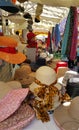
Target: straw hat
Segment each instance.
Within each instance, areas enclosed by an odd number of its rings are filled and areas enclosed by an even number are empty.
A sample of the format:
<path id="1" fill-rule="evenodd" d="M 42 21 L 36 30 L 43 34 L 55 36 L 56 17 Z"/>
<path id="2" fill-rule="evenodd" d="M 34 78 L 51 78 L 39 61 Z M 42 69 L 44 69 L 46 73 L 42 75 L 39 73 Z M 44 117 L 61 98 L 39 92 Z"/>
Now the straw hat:
<path id="1" fill-rule="evenodd" d="M 79 96 L 78 96 L 74 98 L 73 99 L 71 102 L 72 103 L 66 103 L 66 102 L 58 107 L 58 109 L 57 107 L 54 111 L 53 117 L 54 115 L 54 121 L 55 119 L 56 123 L 61 129 L 66 130 L 74 130 L 72 129 L 77 130 L 79 129 Z"/>
<path id="2" fill-rule="evenodd" d="M 6 82 L 0 81 L 0 99 L 1 99 L 7 95 L 11 90 L 16 89 L 22 88 L 21 83 L 17 81 L 10 81 Z"/>
<path id="3" fill-rule="evenodd" d="M 21 130 L 28 125 L 30 125 L 33 120 L 35 117 L 35 113 L 33 109 L 28 105 L 26 104 L 28 103 L 22 103 L 20 107 L 15 111 L 17 112 L 14 113 L 6 119 L 4 121 L 0 122 L 0 130 Z"/>
<path id="4" fill-rule="evenodd" d="M 41 66 L 43 67 L 39 67 L 36 72 L 35 75 L 36 80 L 37 80 L 43 84 L 48 85 L 50 85 L 56 81 L 56 72 L 54 71 L 55 70 L 48 66 Z M 41 86 L 34 82 L 29 86 L 31 91 L 34 91 L 35 87 L 36 88 Z"/>
<path id="5" fill-rule="evenodd" d="M 28 88 L 24 89 L 18 86 L 18 87 L 17 89 L 17 84 L 16 83 L 14 84 L 13 82 L 14 86 L 13 84 L 12 86 L 12 82 L 5 83 L 5 82 L 0 81 L 0 122 L 4 120 L 16 111 L 20 105 L 27 95 L 29 91 L 29 89 Z M 19 83 L 18 85 L 20 85 Z"/>
<path id="6" fill-rule="evenodd" d="M 22 53 L 21 52 L 17 52 L 15 48 L 16 48 L 18 44 L 16 40 L 14 38 L 7 36 L 0 36 L 0 59 L 1 59 L 12 64 L 19 64 L 25 61 L 26 60 L 26 56 Z"/>
<path id="7" fill-rule="evenodd" d="M 41 119 L 43 121 L 41 122 L 46 122 L 50 120 L 50 118 L 48 114 L 48 111 L 52 111 L 53 110 L 60 105 L 61 102 L 59 98 L 59 90 L 62 88 L 60 86 L 56 85 L 55 87 L 56 81 L 56 73 L 51 67 L 47 66 L 43 66 L 39 68 L 38 68 L 36 72 L 35 78 L 36 78 L 34 82 L 29 86 L 30 90 L 31 91 L 32 91 L 35 97 L 34 99 L 34 103 L 33 105 L 36 112 L 36 115 L 37 119 Z M 58 91 L 58 88 L 57 87 L 60 87 Z"/>
<path id="8" fill-rule="evenodd" d="M 6 82 L 6 85 L 9 86 L 13 89 L 17 89 L 22 88 L 22 86 L 20 82 L 18 81 L 10 81 Z"/>
<path id="9" fill-rule="evenodd" d="M 24 64 L 26 65 L 23 65 L 18 69 L 15 70 L 14 79 L 14 80 L 18 81 L 23 85 L 27 85 L 31 84 L 34 80 L 34 72 L 31 71 L 31 68 L 29 64 Z"/>

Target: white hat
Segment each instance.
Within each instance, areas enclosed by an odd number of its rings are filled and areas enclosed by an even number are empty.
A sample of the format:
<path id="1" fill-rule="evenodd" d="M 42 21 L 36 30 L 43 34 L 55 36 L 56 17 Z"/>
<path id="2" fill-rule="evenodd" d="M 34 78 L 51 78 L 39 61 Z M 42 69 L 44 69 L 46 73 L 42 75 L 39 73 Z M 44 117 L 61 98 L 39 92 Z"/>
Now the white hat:
<path id="1" fill-rule="evenodd" d="M 39 67 L 36 72 L 35 75 L 36 81 L 37 79 L 40 83 L 41 81 L 41 84 L 50 85 L 53 83 L 55 83 L 56 79 L 56 72 L 54 71 L 55 70 L 48 66 L 41 66 L 43 67 Z M 36 88 L 41 86 L 34 82 L 29 86 L 31 91 L 34 91 L 35 87 Z"/>

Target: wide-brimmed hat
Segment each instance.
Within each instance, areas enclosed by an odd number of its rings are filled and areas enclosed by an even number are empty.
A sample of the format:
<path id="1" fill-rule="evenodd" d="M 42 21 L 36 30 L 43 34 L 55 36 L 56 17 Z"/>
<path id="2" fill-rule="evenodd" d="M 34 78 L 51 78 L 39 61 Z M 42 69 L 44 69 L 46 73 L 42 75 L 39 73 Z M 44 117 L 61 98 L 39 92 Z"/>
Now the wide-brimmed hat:
<path id="1" fill-rule="evenodd" d="M 4 121 L 0 122 L 0 130 L 21 130 L 28 125 L 30 125 L 32 121 L 35 117 L 35 113 L 33 109 L 27 104 L 27 102 L 23 103 L 22 103 L 20 107 L 15 111 L 17 112 L 15 112 L 10 116 L 6 119 Z"/>
<path id="2" fill-rule="evenodd" d="M 72 129 L 77 130 L 79 129 L 79 96 L 78 96 L 74 98 L 73 99 L 71 102 L 66 102 L 58 107 L 58 109 L 57 107 L 54 111 L 53 117 L 54 115 L 54 119 L 56 123 L 60 128 L 62 130 L 74 130 Z"/>
<path id="3" fill-rule="evenodd" d="M 10 81 L 6 82 L 0 81 L 0 99 L 4 98 L 11 90 L 16 89 L 22 88 L 21 83 L 17 81 Z"/>
<path id="4" fill-rule="evenodd" d="M 37 81 L 42 84 L 49 85 L 50 85 L 56 82 L 56 72 L 54 71 L 55 70 L 48 66 L 41 66 L 43 67 L 39 67 L 36 72 L 35 75 L 36 81 Z M 30 86 L 29 86 L 31 91 L 34 91 L 34 89 L 41 86 L 42 85 L 38 85 L 37 82 L 34 81 Z"/>
<path id="5" fill-rule="evenodd" d="M 0 81 L 0 122 L 4 120 L 16 111 L 19 107 L 22 102 L 26 97 L 29 91 L 29 90 L 27 87 L 26 89 L 22 88 L 21 87 L 20 83 L 14 81 L 14 82 L 12 81 L 7 83 L 7 82 Z M 13 84 L 11 83 L 13 82 Z"/>
<path id="6" fill-rule="evenodd" d="M 12 64 L 19 64 L 25 61 L 26 60 L 26 56 L 22 53 L 17 51 L 16 48 L 18 44 L 16 40 L 13 38 L 9 36 L 0 36 L 0 59 L 1 59 Z"/>
<path id="7" fill-rule="evenodd" d="M 34 74 L 35 76 L 34 72 L 31 71 L 31 68 L 29 64 L 24 64 L 26 65 L 23 65 L 19 68 L 15 70 L 14 78 L 13 79 L 20 82 L 22 85 L 27 85 L 31 84 L 34 80 Z"/>
<path id="8" fill-rule="evenodd" d="M 68 85 L 67 84 L 68 79 L 70 79 L 71 78 L 79 75 L 78 72 L 71 70 L 69 70 L 65 72 L 64 76 L 63 76 L 57 79 L 59 80 L 57 82 L 64 86 Z"/>

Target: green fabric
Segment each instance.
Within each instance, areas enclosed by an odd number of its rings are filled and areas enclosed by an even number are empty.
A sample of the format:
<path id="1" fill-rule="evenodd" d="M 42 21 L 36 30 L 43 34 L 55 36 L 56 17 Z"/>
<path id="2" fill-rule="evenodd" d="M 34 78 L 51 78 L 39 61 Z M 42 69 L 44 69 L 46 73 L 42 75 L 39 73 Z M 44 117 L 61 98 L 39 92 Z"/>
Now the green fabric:
<path id="1" fill-rule="evenodd" d="M 62 42 L 61 55 L 61 59 L 65 59 L 66 57 L 66 51 L 68 40 L 69 33 L 70 29 L 70 16 L 71 18 L 70 14 L 70 10 L 69 12 L 66 23 L 64 35 Z"/>

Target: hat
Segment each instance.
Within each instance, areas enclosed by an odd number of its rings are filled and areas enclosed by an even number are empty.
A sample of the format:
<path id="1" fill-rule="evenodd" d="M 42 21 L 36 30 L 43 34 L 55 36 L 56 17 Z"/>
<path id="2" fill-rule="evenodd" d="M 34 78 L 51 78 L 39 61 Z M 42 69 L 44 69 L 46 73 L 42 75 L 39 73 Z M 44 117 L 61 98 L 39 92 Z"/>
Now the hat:
<path id="1" fill-rule="evenodd" d="M 15 70 L 14 79 L 14 80 L 18 81 L 23 85 L 27 85 L 31 84 L 34 80 L 34 73 L 32 73 L 31 68 L 29 64 L 25 64 L 27 65 L 22 65 L 20 68 Z"/>
<path id="2" fill-rule="evenodd" d="M 22 86 L 20 82 L 18 81 L 10 81 L 6 82 L 6 85 L 10 86 L 12 89 L 17 89 L 22 88 Z"/>
<path id="3" fill-rule="evenodd" d="M 0 8 L 11 13 L 15 13 L 19 12 L 19 8 L 10 0 L 0 0 Z"/>
<path id="4" fill-rule="evenodd" d="M 21 130 L 28 125 L 30 125 L 33 120 L 35 117 L 35 113 L 33 109 L 28 105 L 26 104 L 28 103 L 22 103 L 18 109 L 15 111 L 17 112 L 15 112 L 10 116 L 6 119 L 4 121 L 0 122 L 0 130 Z"/>
<path id="5" fill-rule="evenodd" d="M 38 68 L 35 74 L 36 81 L 37 79 L 40 83 L 41 81 L 41 84 L 50 85 L 53 83 L 55 83 L 56 79 L 56 73 L 51 67 L 47 66 L 42 66 Z M 34 82 L 29 86 L 31 91 L 34 91 L 35 87 L 36 88 L 41 86 Z"/>
<path id="6" fill-rule="evenodd" d="M 15 83 L 15 86 L 10 85 L 13 83 L 11 82 L 7 84 L 8 83 L 4 82 L 0 81 L 0 122 L 4 120 L 16 111 L 20 105 L 27 95 L 29 91 L 28 87 L 27 89 L 19 88 L 19 87 L 18 85 L 18 89 L 15 88 L 17 88 Z M 17 84 L 19 85 L 21 84 Z"/>
<path id="7" fill-rule="evenodd" d="M 0 59 L 1 59 L 12 64 L 19 64 L 25 61 L 26 60 L 26 56 L 22 53 L 21 52 L 17 52 L 16 48 L 18 44 L 16 40 L 11 37 L 7 36 L 0 36 Z"/>
<path id="8" fill-rule="evenodd" d="M 74 78 L 70 78 L 67 83 L 66 88 L 66 92 L 71 96 L 69 97 L 73 98 L 77 96 L 79 96 L 79 77 L 72 77 Z"/>
<path id="9" fill-rule="evenodd" d="M 66 102 L 58 107 L 58 108 L 55 109 L 54 112 L 53 116 L 56 123 L 61 129 L 66 130 L 74 130 L 72 129 L 77 130 L 79 129 L 79 96 L 78 96 L 74 98 L 73 98 L 71 102 Z"/>
<path id="10" fill-rule="evenodd" d="M 58 81 L 57 82 L 64 86 L 68 85 L 67 84 L 68 79 L 70 79 L 71 78 L 79 75 L 76 71 L 70 70 L 68 71 L 66 71 L 63 77 L 58 78 Z"/>

